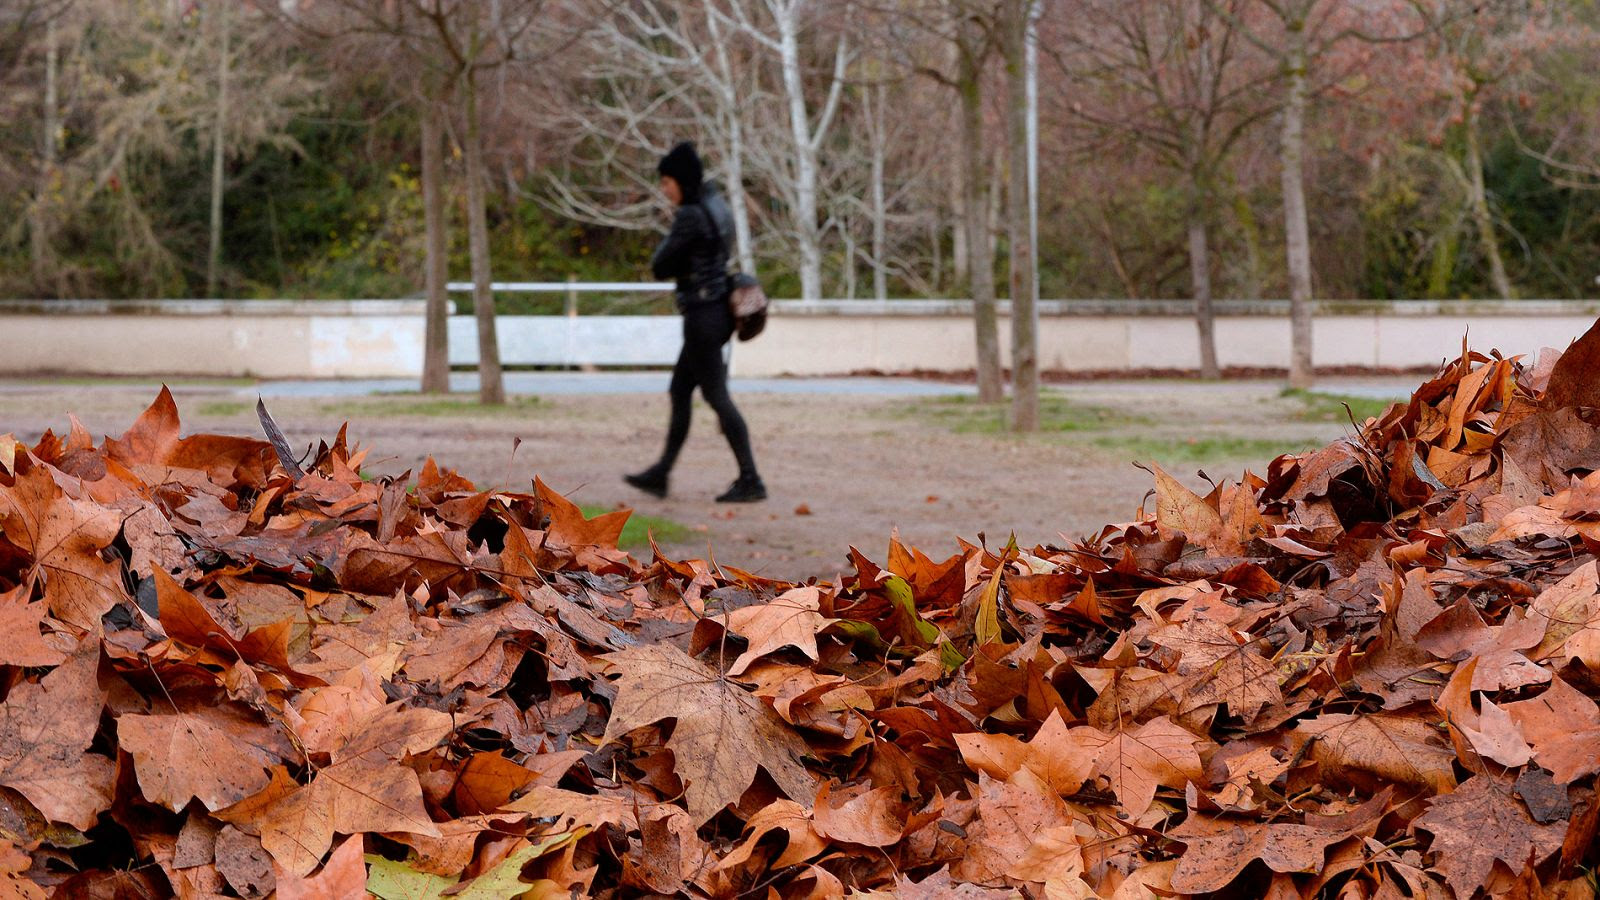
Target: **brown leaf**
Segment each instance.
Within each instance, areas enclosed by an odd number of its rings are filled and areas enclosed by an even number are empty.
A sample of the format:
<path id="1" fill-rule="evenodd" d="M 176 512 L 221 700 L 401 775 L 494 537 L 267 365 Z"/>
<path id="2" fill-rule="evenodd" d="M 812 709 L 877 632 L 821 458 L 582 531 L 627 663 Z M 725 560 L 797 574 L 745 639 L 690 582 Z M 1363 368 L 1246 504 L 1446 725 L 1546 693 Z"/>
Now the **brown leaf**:
<path id="1" fill-rule="evenodd" d="M 758 765 L 792 798 L 811 799 L 813 780 L 800 761 L 808 746 L 764 704 L 714 671 L 671 645 L 648 645 L 605 656 L 619 671 L 618 694 L 604 738 L 607 743 L 634 729 L 670 718 L 677 720 L 666 746 L 675 753 L 675 770 L 685 783 L 687 807 L 696 824 L 702 823 L 736 800 L 753 781 Z"/>
<path id="2" fill-rule="evenodd" d="M 1600 771 L 1600 706 L 1559 677 L 1555 677 L 1538 697 L 1506 704 L 1504 708 L 1533 749 L 1533 755 L 1540 765 L 1551 772 L 1557 782 L 1564 785 L 1584 776 Z"/>
<path id="3" fill-rule="evenodd" d="M 833 782 L 822 784 L 814 806 L 814 828 L 821 837 L 830 840 L 872 847 L 887 847 L 899 842 L 909 811 L 899 801 L 900 789 L 890 786 L 864 791 L 849 791 L 837 798 L 832 795 Z"/>
<path id="4" fill-rule="evenodd" d="M 1008 780 L 1020 770 L 1026 767 L 1061 794 L 1066 795 L 1078 791 L 1094 770 L 1098 750 L 1104 744 L 1098 735 L 1081 729 L 1068 729 L 1058 711 L 1053 711 L 1028 743 L 1004 734 L 965 733 L 956 735 L 955 740 L 968 767 L 1000 781 Z"/>
<path id="5" fill-rule="evenodd" d="M 215 811 L 236 803 L 266 787 L 270 781 L 269 768 L 296 755 L 287 737 L 277 727 L 262 722 L 248 710 L 233 703 L 220 702 L 208 691 L 202 695 L 176 694 L 175 701 L 149 715 L 124 714 L 116 721 L 119 746 L 133 756 L 140 785 L 146 799 L 178 813 L 194 798 L 210 810 Z"/>
<path id="6" fill-rule="evenodd" d="M 1091 774 L 1104 777 L 1127 813 L 1136 820 L 1149 810 L 1159 785 L 1181 790 L 1189 783 L 1202 781 L 1203 770 L 1197 748 L 1207 742 L 1162 715 L 1145 723 L 1132 731 L 1117 731 L 1110 735 L 1088 726 L 1074 729 L 1072 734 L 1092 749 L 1096 760 Z"/>
<path id="7" fill-rule="evenodd" d="M 1195 616 L 1178 625 L 1164 627 L 1152 633 L 1151 641 L 1181 653 L 1177 672 L 1188 677 L 1179 708 L 1180 713 L 1219 703 L 1226 704 L 1230 712 L 1249 725 L 1264 706 L 1280 704 L 1283 700 L 1274 666 L 1250 645 L 1249 641 L 1226 626 L 1210 619 Z"/>
<path id="8" fill-rule="evenodd" d="M 538 777 L 538 773 L 505 758 L 497 752 L 474 753 L 462 770 L 452 794 L 457 810 L 463 815 L 475 815 L 493 811 L 507 804 L 514 793 L 532 783 Z"/>
<path id="9" fill-rule="evenodd" d="M 356 835 L 367 832 L 405 832 L 437 837 L 440 833 L 424 807 L 420 782 L 415 771 L 402 765 L 358 759 L 321 768 L 310 784 L 289 794 L 267 810 L 258 823 L 263 847 L 270 852 L 280 870 L 300 877 L 310 873 L 321 861 L 336 833 Z"/>
<path id="10" fill-rule="evenodd" d="M 99 554 L 116 539 L 122 521 L 116 510 L 66 496 L 43 465 L 35 465 L 8 487 L 0 484 L 0 528 L 6 538 L 34 560 L 30 575 L 45 582 L 44 600 L 52 615 L 83 630 L 97 629 L 102 615 L 127 596 L 118 564 L 105 561 Z"/>
<path id="11" fill-rule="evenodd" d="M 1326 783 L 1363 787 L 1372 785 L 1405 784 L 1433 793 L 1447 793 L 1455 787 L 1454 764 L 1455 754 L 1443 745 L 1434 729 L 1420 719 L 1382 714 L 1359 715 L 1342 713 L 1325 715 L 1299 723 L 1291 734 L 1297 742 L 1313 741 L 1307 755 L 1318 765 L 1319 777 Z"/>
<path id="12" fill-rule="evenodd" d="M 112 761 L 88 750 L 95 737 L 106 696 L 97 679 L 100 656 L 98 639 L 86 639 L 65 663 L 53 670 L 37 683 L 24 681 L 13 687 L 0 709 L 0 784 L 16 789 L 48 818 L 85 830 L 93 826 L 99 813 L 111 806 L 114 767 Z"/>
<path id="13" fill-rule="evenodd" d="M 263 848 L 259 839 L 232 826 L 226 826 L 219 833 L 215 843 L 216 867 L 225 880 L 241 896 L 248 898 L 263 898 L 274 891 L 276 882 L 271 858 Z"/>
<path id="14" fill-rule="evenodd" d="M 1162 527 L 1184 533 L 1193 544 L 1209 546 L 1224 534 L 1224 524 L 1220 513 L 1203 499 L 1166 473 L 1158 464 L 1150 463 L 1150 469 L 1156 480 L 1156 520 Z"/>
<path id="15" fill-rule="evenodd" d="M 1431 849 L 1436 865 L 1459 897 L 1469 897 L 1487 883 L 1494 861 L 1499 860 L 1518 873 L 1529 861 L 1536 865 L 1561 848 L 1564 829 L 1558 825 L 1536 825 L 1510 789 L 1483 774 L 1467 780 L 1455 791 L 1429 800 L 1429 810 L 1414 821 L 1413 826 L 1433 834 Z"/>
<path id="16" fill-rule="evenodd" d="M 1009 781 L 998 781 L 981 774 L 975 796 L 978 802 L 978 819 L 967 828 L 967 852 L 950 870 L 954 878 L 986 885 L 1000 884 L 1009 873 L 1024 862 L 1037 836 L 1052 828 L 1071 825 L 1072 819 L 1066 806 L 1047 785 L 1029 771 L 1023 769 Z"/>
<path id="17" fill-rule="evenodd" d="M 0 634 L 6 635 L 6 640 L 0 646 L 0 665 L 36 667 L 61 665 L 68 657 L 62 645 L 70 646 L 72 642 L 69 637 L 50 632 L 44 622 L 48 610 L 43 602 L 27 602 L 26 587 L 22 586 L 0 595 Z"/>
<path id="18" fill-rule="evenodd" d="M 281 871 L 276 874 L 277 900 L 347 900 L 366 896 L 367 874 L 363 853 L 363 839 L 359 836 L 353 836 L 344 840 L 315 875 L 304 877 Z"/>
<path id="19" fill-rule="evenodd" d="M 1308 815 L 1305 824 L 1262 824 L 1246 820 L 1205 817 L 1191 817 L 1171 833 L 1188 846 L 1171 877 L 1171 889 L 1188 895 L 1223 890 L 1252 861 L 1259 858 L 1273 871 L 1283 873 L 1317 873 L 1323 869 L 1327 848 L 1356 834 L 1370 833 L 1388 810 L 1393 791 L 1387 790 L 1345 815 L 1329 819 Z"/>
<path id="20" fill-rule="evenodd" d="M 770 863 L 772 869 L 778 869 L 798 864 L 815 857 L 827 849 L 827 843 L 815 828 L 807 808 L 791 800 L 780 798 L 762 808 L 746 824 L 747 837 L 718 862 L 718 868 L 723 870 L 735 868 L 751 858 L 762 839 L 772 832 L 782 832 L 787 840 L 782 853 Z"/>
<path id="21" fill-rule="evenodd" d="M 733 663 L 728 670 L 730 677 L 742 674 L 759 658 L 786 646 L 793 646 L 813 660 L 818 660 L 816 633 L 833 621 L 820 616 L 820 592 L 815 586 L 792 589 L 767 602 L 734 610 L 721 617 L 728 629 L 749 641 L 749 646 Z"/>
<path id="22" fill-rule="evenodd" d="M 1559 409 L 1571 407 L 1600 407 L 1600 385 L 1594 375 L 1600 369 L 1600 320 L 1597 320 L 1591 327 L 1562 353 L 1551 371 L 1540 405 L 1547 409 Z"/>

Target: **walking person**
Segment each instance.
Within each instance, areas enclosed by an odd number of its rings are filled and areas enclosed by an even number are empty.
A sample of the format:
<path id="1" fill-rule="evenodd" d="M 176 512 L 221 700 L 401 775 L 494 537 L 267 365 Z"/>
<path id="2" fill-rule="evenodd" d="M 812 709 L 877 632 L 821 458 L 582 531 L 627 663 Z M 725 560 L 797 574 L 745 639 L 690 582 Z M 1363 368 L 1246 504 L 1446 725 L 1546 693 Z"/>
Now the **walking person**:
<path id="1" fill-rule="evenodd" d="M 732 215 L 715 184 L 705 182 L 703 164 L 692 143 L 684 142 L 673 147 L 657 166 L 663 193 L 677 207 L 670 230 L 653 254 L 652 269 L 655 278 L 676 280 L 675 303 L 683 319 L 684 342 L 670 381 L 671 412 L 665 447 L 659 461 L 643 471 L 623 476 L 630 485 L 658 497 L 667 496 L 669 476 L 688 434 L 691 421 L 691 399 L 696 387 L 714 410 L 738 464 L 738 476 L 727 491 L 716 498 L 719 503 L 764 501 L 768 493 L 757 471 L 745 421 L 731 399 L 723 348 L 735 332 L 736 322 L 729 305 L 731 287 L 728 269 Z"/>

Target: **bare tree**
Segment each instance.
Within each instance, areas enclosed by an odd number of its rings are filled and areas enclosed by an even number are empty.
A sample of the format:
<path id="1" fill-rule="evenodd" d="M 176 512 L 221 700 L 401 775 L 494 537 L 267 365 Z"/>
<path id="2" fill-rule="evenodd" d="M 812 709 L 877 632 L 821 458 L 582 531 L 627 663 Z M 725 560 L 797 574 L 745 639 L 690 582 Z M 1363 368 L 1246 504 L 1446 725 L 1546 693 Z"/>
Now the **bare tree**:
<path id="1" fill-rule="evenodd" d="M 329 0 L 308 9 L 301 20 L 312 31 L 328 39 L 365 36 L 399 60 L 417 81 L 398 83 L 402 98 L 420 99 L 424 106 L 451 101 L 461 115 L 460 140 L 465 161 L 465 217 L 467 221 L 479 355 L 479 394 L 481 403 L 498 406 L 506 400 L 497 338 L 487 217 L 488 172 L 485 157 L 485 106 L 503 99 L 510 69 L 531 69 L 570 45 L 582 31 L 583 12 L 573 4 L 559 5 L 548 0 L 499 0 L 490 4 L 468 0 Z M 439 255 L 430 263 L 430 330 L 424 344 L 438 354 L 441 304 L 437 301 Z M 429 246 L 442 248 L 443 215 L 435 216 Z M 435 357 L 429 385 L 437 388 L 443 368 Z"/>
<path id="2" fill-rule="evenodd" d="M 1005 0 L 1002 39 L 1007 85 L 1006 120 L 1009 139 L 1008 227 L 1013 383 L 1012 428 L 1023 433 L 1039 429 L 1039 371 L 1037 345 L 1038 320 L 1036 304 L 1037 280 L 1032 205 L 1033 189 L 1028 156 L 1030 145 L 1030 103 L 1027 71 L 1033 0 Z"/>
<path id="3" fill-rule="evenodd" d="M 938 51 L 922 55 L 919 42 L 887 42 L 877 52 L 954 93 L 957 102 L 959 147 L 956 159 L 958 220 L 954 243 L 957 270 L 965 275 L 972 301 L 978 398 L 981 403 L 997 403 L 1004 399 L 994 275 L 995 229 L 994 155 L 985 138 L 988 131 L 986 117 L 991 63 L 996 59 L 1001 41 L 1003 7 L 1000 0 L 908 0 L 904 2 L 880 2 L 876 11 L 881 15 L 898 17 L 931 36 Z"/>
<path id="4" fill-rule="evenodd" d="M 1188 255 L 1203 378 L 1218 378 L 1211 276 L 1210 232 L 1219 202 L 1219 188 L 1231 154 L 1251 128 L 1275 109 L 1261 98 L 1276 73 L 1257 56 L 1252 58 L 1239 26 L 1238 13 L 1245 0 L 1229 0 L 1219 6 L 1204 0 L 1104 0 L 1091 3 L 1092 12 L 1066 32 L 1065 50 L 1056 57 L 1079 80 L 1100 92 L 1070 106 L 1102 148 L 1119 147 L 1131 153 L 1147 152 L 1183 179 Z"/>
<path id="5" fill-rule="evenodd" d="M 1358 5 L 1341 0 L 1253 0 L 1248 5 L 1206 0 L 1214 11 L 1225 18 L 1258 49 L 1276 60 L 1281 73 L 1281 104 L 1279 149 L 1291 324 L 1290 387 L 1305 388 L 1314 383 L 1313 323 L 1312 318 L 1313 271 L 1305 185 L 1306 119 L 1310 104 L 1348 74 L 1337 58 L 1340 50 L 1352 42 L 1397 43 L 1412 40 L 1424 32 L 1423 15 L 1430 0 L 1380 0 Z"/>

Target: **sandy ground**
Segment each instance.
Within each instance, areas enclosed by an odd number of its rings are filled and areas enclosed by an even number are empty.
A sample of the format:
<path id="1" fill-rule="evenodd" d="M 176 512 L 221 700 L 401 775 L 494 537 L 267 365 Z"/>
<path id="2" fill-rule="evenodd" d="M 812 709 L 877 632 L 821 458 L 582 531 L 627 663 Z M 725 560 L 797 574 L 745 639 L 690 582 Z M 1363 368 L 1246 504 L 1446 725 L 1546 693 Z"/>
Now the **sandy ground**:
<path id="1" fill-rule="evenodd" d="M 436 402 L 416 397 L 274 397 L 271 410 L 292 441 L 301 446 L 329 437 L 347 420 L 352 438 L 372 450 L 369 467 L 385 473 L 414 468 L 429 454 L 483 485 L 525 489 L 536 474 L 580 503 L 636 509 L 686 526 L 664 549 L 678 556 L 703 556 L 713 547 L 717 561 L 780 577 L 833 576 L 852 544 L 880 559 L 892 530 L 933 556 L 954 551 L 956 536 L 1002 544 L 1012 531 L 1027 545 L 1072 537 L 1133 516 L 1152 480 L 1129 460 L 1154 460 L 1196 487 L 1198 468 L 1219 479 L 1250 467 L 1261 472 L 1274 452 L 1323 443 L 1351 430 L 1336 421 L 1303 421 L 1306 405 L 1269 382 L 1144 382 L 1092 382 L 1053 389 L 1051 422 L 1073 428 L 1029 437 L 975 429 L 983 411 L 969 402 L 935 398 L 813 394 L 746 393 L 737 399 L 749 422 L 772 499 L 762 504 L 726 507 L 712 501 L 736 473 L 710 410 L 700 407 L 667 500 L 645 497 L 619 481 L 621 474 L 647 465 L 659 450 L 667 412 L 665 396 L 654 394 L 550 395 L 486 416 L 466 405 L 440 410 Z M 72 411 L 96 434 L 120 435 L 156 392 L 151 383 L 0 383 L 0 430 L 30 441 L 47 428 L 65 431 Z M 259 434 L 248 384 L 173 384 L 186 433 L 210 431 Z M 1404 393 L 1405 381 L 1342 388 Z"/>

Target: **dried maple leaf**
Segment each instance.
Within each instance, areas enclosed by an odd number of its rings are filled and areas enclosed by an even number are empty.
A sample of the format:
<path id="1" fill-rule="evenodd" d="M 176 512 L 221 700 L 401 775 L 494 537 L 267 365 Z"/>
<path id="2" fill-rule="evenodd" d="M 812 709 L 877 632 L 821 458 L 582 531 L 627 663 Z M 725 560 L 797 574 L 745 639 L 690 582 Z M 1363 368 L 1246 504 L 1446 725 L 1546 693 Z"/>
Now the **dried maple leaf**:
<path id="1" fill-rule="evenodd" d="M 61 645 L 71 643 L 71 637 L 52 634 L 48 636 L 42 631 L 48 610 L 43 602 L 28 602 L 26 585 L 0 595 L 0 633 L 7 637 L 0 647 L 0 665 L 34 667 L 59 665 L 68 657 Z"/>
<path id="2" fill-rule="evenodd" d="M 676 772 L 686 785 L 685 803 L 696 824 L 702 823 L 739 798 L 755 777 L 757 767 L 763 768 L 789 797 L 811 801 L 814 781 L 801 762 L 809 748 L 771 709 L 740 687 L 673 646 L 658 643 L 607 655 L 618 671 L 617 698 L 604 736 L 607 743 L 634 729 L 670 718 L 677 720 L 666 746 L 674 752 Z"/>
<path id="3" fill-rule="evenodd" d="M 790 590 L 769 601 L 734 610 L 719 618 L 728 629 L 749 641 L 749 647 L 735 659 L 727 672 L 733 676 L 741 675 L 759 658 L 786 646 L 793 646 L 813 660 L 818 660 L 816 633 L 833 621 L 820 615 L 820 589 L 807 586 Z"/>
<path id="4" fill-rule="evenodd" d="M 951 875 L 957 879 L 987 885 L 1000 884 L 1026 857 L 1037 836 L 1049 829 L 1072 824 L 1072 816 L 1067 807 L 1049 786 L 1028 770 L 1021 770 L 1008 781 L 998 781 L 981 774 L 975 795 L 978 806 L 978 819 L 966 828 L 967 846 L 965 855 L 952 867 Z"/>
<path id="5" fill-rule="evenodd" d="M 1058 711 L 1054 710 L 1027 744 L 1009 735 L 973 732 L 958 734 L 954 738 L 968 767 L 1000 781 L 1008 780 L 1021 769 L 1027 768 L 1061 794 L 1066 795 L 1078 791 L 1094 770 L 1097 753 L 1104 741 L 1080 729 L 1068 729 Z"/>
<path id="6" fill-rule="evenodd" d="M 1458 897 L 1470 897 L 1487 883 L 1495 860 L 1505 863 L 1512 872 L 1520 872 L 1530 861 L 1536 865 L 1561 848 L 1565 829 L 1559 825 L 1536 825 L 1508 785 L 1502 785 L 1489 776 L 1481 775 L 1469 779 L 1453 792 L 1429 800 L 1429 810 L 1414 821 L 1413 827 L 1433 834 L 1431 849 L 1436 865 Z"/>
<path id="7" fill-rule="evenodd" d="M 837 797 L 832 794 L 833 782 L 822 784 L 813 808 L 814 828 L 819 835 L 829 840 L 872 847 L 887 847 L 900 841 L 909 812 L 900 801 L 900 789 L 894 785 L 863 791 L 850 790 Z"/>
<path id="8" fill-rule="evenodd" d="M 1473 751 L 1504 766 L 1515 768 L 1526 764 L 1532 757 L 1531 749 L 1505 709 L 1484 698 L 1481 713 L 1473 709 L 1471 685 L 1479 659 L 1474 658 L 1459 666 L 1435 705 L 1444 716 L 1457 742 L 1458 754 L 1463 760 L 1470 760 Z M 1470 751 L 1460 745 L 1463 739 L 1470 745 Z"/>
<path id="9" fill-rule="evenodd" d="M 1543 768 L 1549 769 L 1558 784 L 1567 784 L 1586 775 L 1600 771 L 1600 705 L 1556 676 L 1542 694 L 1530 699 L 1506 704 L 1504 708 L 1533 749 L 1533 756 Z"/>
<path id="10" fill-rule="evenodd" d="M 302 877 L 316 868 L 337 833 L 356 835 L 366 832 L 406 832 L 438 837 L 440 833 L 424 807 L 421 786 L 415 771 L 396 763 L 369 762 L 359 759 L 319 769 L 310 784 L 290 793 L 267 810 L 257 822 L 262 844 L 283 871 Z"/>
<path id="11" fill-rule="evenodd" d="M 1272 871 L 1282 873 L 1314 873 L 1322 871 L 1328 847 L 1352 836 L 1373 831 L 1391 803 L 1392 790 L 1386 790 L 1345 815 L 1334 817 L 1307 816 L 1304 824 L 1268 824 L 1229 818 L 1192 816 L 1170 833 L 1188 846 L 1171 877 L 1171 889 L 1184 894 L 1197 894 L 1221 890 L 1231 883 L 1248 864 L 1259 857 Z"/>
<path id="12" fill-rule="evenodd" d="M 1181 790 L 1189 783 L 1202 781 L 1203 770 L 1197 748 L 1208 742 L 1162 715 L 1149 721 L 1130 731 L 1119 731 L 1109 734 L 1088 726 L 1073 729 L 1073 735 L 1094 753 L 1095 763 L 1091 774 L 1106 778 L 1107 783 L 1131 818 L 1139 819 L 1149 810 L 1159 785 Z"/>
<path id="13" fill-rule="evenodd" d="M 0 484 L 0 526 L 5 538 L 31 557 L 33 565 L 28 575 L 44 582 L 44 600 L 53 616 L 84 630 L 96 629 L 103 615 L 126 596 L 119 566 L 102 558 L 99 553 L 113 543 L 121 527 L 121 517 L 115 510 L 66 496 L 44 465 L 35 465 L 8 487 Z"/>
<path id="14" fill-rule="evenodd" d="M 1209 705 L 1226 704 L 1231 713 L 1250 725 L 1264 706 L 1283 703 L 1276 668 L 1242 636 L 1226 626 L 1210 619 L 1195 616 L 1178 625 L 1162 627 L 1151 634 L 1151 641 L 1179 652 L 1178 673 L 1187 677 L 1178 711 L 1184 713 Z"/>
<path id="15" fill-rule="evenodd" d="M 828 848 L 827 841 L 815 830 L 810 813 L 806 807 L 791 800 L 780 798 L 762 808 L 746 822 L 747 837 L 721 859 L 716 868 L 722 870 L 733 869 L 743 864 L 753 856 L 760 841 L 767 835 L 777 830 L 787 837 L 783 852 L 770 862 L 770 868 L 777 869 L 798 864 L 815 857 Z"/>
<path id="16" fill-rule="evenodd" d="M 97 679 L 100 656 L 99 640 L 87 638 L 68 660 L 35 683 L 24 681 L 13 687 L 0 709 L 0 784 L 17 790 L 48 818 L 83 830 L 93 826 L 99 813 L 111 806 L 114 771 L 112 760 L 88 750 L 95 737 L 106 696 Z"/>
<path id="17" fill-rule="evenodd" d="M 364 840 L 359 836 L 353 836 L 344 840 L 315 875 L 301 877 L 282 870 L 276 874 L 276 897 L 280 900 L 345 900 L 366 895 L 367 873 L 363 852 Z"/>
<path id="18" fill-rule="evenodd" d="M 1164 528 L 1183 533 L 1193 544 L 1210 547 L 1220 540 L 1226 542 L 1227 538 L 1223 520 L 1219 512 L 1202 498 L 1170 476 L 1158 464 L 1150 463 L 1150 469 L 1156 480 L 1156 522 Z"/>
<path id="19" fill-rule="evenodd" d="M 1307 756 L 1317 764 L 1319 777 L 1325 783 L 1364 787 L 1399 783 L 1414 786 L 1430 793 L 1446 793 L 1455 787 L 1454 754 L 1441 743 L 1435 729 L 1419 718 L 1381 714 L 1328 714 L 1299 723 L 1291 734 L 1298 746 L 1312 740 Z"/>
<path id="20" fill-rule="evenodd" d="M 1527 657 L 1523 652 L 1537 646 L 1543 638 L 1545 623 L 1539 616 L 1530 616 L 1501 626 L 1489 626 L 1469 600 L 1464 598 L 1418 631 L 1417 645 L 1442 659 L 1464 659 L 1470 656 L 1478 659 L 1471 687 L 1476 691 L 1492 691 L 1545 683 L 1550 679 L 1550 673 Z"/>
<path id="21" fill-rule="evenodd" d="M 223 701 L 212 692 L 178 692 L 168 695 L 167 702 L 148 715 L 125 714 L 117 719 L 117 743 L 133 757 L 141 789 L 149 801 L 181 812 L 193 797 L 213 811 L 236 803 L 269 785 L 271 767 L 296 756 L 293 746 L 279 728 L 263 722 L 244 706 Z"/>

